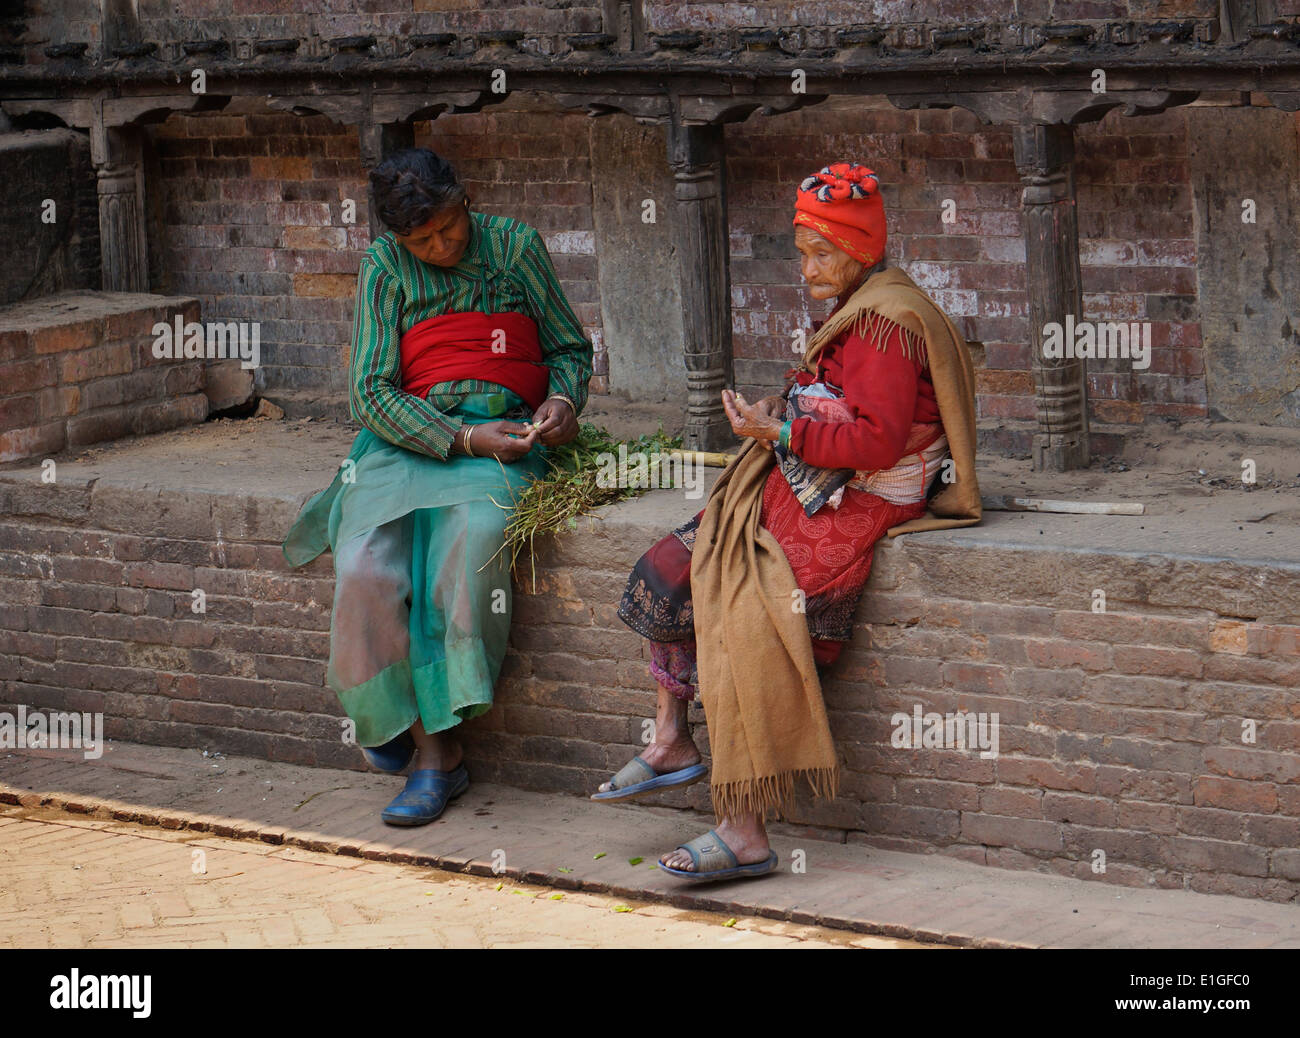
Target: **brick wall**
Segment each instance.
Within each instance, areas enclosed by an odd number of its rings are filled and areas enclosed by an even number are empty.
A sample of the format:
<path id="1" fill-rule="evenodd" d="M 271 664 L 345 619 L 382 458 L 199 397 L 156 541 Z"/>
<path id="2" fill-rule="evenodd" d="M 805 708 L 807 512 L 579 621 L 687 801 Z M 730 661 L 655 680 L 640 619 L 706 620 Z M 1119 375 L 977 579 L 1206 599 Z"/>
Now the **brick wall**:
<path id="1" fill-rule="evenodd" d="M 369 243 L 368 190 L 355 128 L 336 125 L 325 118 L 238 111 L 211 116 L 174 116 L 154 132 L 161 173 L 163 269 L 155 273 L 159 290 L 198 296 L 209 320 L 260 320 L 263 358 L 257 385 L 275 394 L 347 396 L 343 352 L 350 339 L 356 270 Z M 569 299 L 587 330 L 599 342 L 599 301 L 596 293 L 586 121 L 582 115 L 507 112 L 439 118 L 432 134 L 427 123 L 417 126 L 417 144 L 443 151 L 457 166 L 478 209 L 523 219 L 543 232 Z M 355 202 L 355 223 L 344 223 L 344 200 Z"/>
<path id="2" fill-rule="evenodd" d="M 444 116 L 420 128 L 416 142 L 452 159 L 464 181 L 475 206 L 489 212 L 518 218 L 538 229 L 544 237 L 568 299 L 595 348 L 593 392 L 607 391 L 608 367 L 602 334 L 597 260 L 594 243 L 589 122 L 583 114 L 558 115 L 541 100 L 521 99 L 507 111 L 493 109 L 477 114 Z"/>
<path id="3" fill-rule="evenodd" d="M 270 759 L 355 766 L 356 750 L 341 746 L 337 706 L 322 688 L 328 641 L 331 565 L 328 556 L 289 577 L 274 531 L 282 535 L 293 515 L 280 503 L 180 491 L 154 493 L 61 480 L 57 488 L 30 481 L 0 484 L 0 675 L 0 700 L 46 703 L 51 708 L 104 712 L 106 737 L 173 746 L 202 745 Z M 193 612 L 195 588 L 206 592 L 205 613 Z"/>
<path id="4" fill-rule="evenodd" d="M 1044 870 L 1132 886 L 1160 886 L 1290 901 L 1300 882 L 1300 627 L 1262 618 L 1300 615 L 1295 582 L 1255 598 L 1245 618 L 1234 587 L 1253 586 L 1264 571 L 1227 563 L 1132 558 L 1106 552 L 935 544 L 933 537 L 880 545 L 852 643 L 824 687 L 828 711 L 845 772 L 839 799 L 818 803 L 801 794 L 791 824 L 847 833 L 847 840 L 905 851 L 946 853 L 979 863 Z M 614 615 L 631 564 L 655 532 L 595 524 L 550 559 L 536 594 L 516 599 L 514 645 L 496 709 L 474 728 L 478 772 L 515 784 L 581 795 L 627 760 L 654 705 L 644 643 Z M 910 714 L 918 703 L 925 712 L 1000 714 L 1000 756 L 994 761 L 958 750 L 894 749 L 892 715 Z M 708 810 L 707 790 L 695 786 L 664 801 Z M 1093 613 L 1087 603 L 1097 585 L 1108 590 L 1107 613 Z M 1242 742 L 1245 719 L 1257 724 L 1257 743 Z M 1091 870 L 1098 849 L 1106 852 L 1106 873 Z"/>
<path id="5" fill-rule="evenodd" d="M 881 545 L 853 642 L 825 687 L 829 715 L 845 769 L 841 795 L 831 803 L 800 800 L 790 822 L 824 835 L 908 851 L 935 851 L 995 865 L 1049 870 L 1122 885 L 1175 887 L 1288 901 L 1300 891 L 1300 628 L 1279 619 L 1300 616 L 1296 565 L 1085 550 L 962 543 L 962 531 Z M 106 477 L 45 486 L 30 472 L 0 476 L 0 705 L 104 712 L 108 738 L 217 750 L 291 762 L 360 768 L 360 754 L 340 740 L 342 711 L 322 682 L 333 588 L 328 556 L 290 573 L 278 544 L 297 508 L 297 500 L 163 489 L 147 494 Z M 492 712 L 467 726 L 470 767 L 478 779 L 585 796 L 636 751 L 655 700 L 643 643 L 614 616 L 629 567 L 663 525 L 631 513 L 607 516 L 562 545 L 540 570 L 537 593 L 516 596 L 511 652 Z M 985 761 L 974 750 L 893 748 L 891 716 L 923 711 L 999 713 L 1000 756 Z M 695 787 L 665 796 L 665 804 L 705 809 L 708 791 Z M 1107 589 L 1107 613 L 1090 611 L 1093 587 Z M 206 613 L 194 613 L 195 588 L 206 593 Z M 1106 872 L 1091 871 L 1097 849 L 1106 852 Z M 1243 741 L 1243 721 L 1256 725 L 1256 742 Z"/>
<path id="6" fill-rule="evenodd" d="M 792 185 L 823 162 L 850 155 L 871 164 L 882 176 L 890 223 L 890 258 L 908 270 L 954 318 L 974 347 L 981 420 L 1028 422 L 1035 418 L 1017 175 L 1007 128 L 982 126 L 964 110 L 907 112 L 844 100 L 727 127 L 733 311 L 738 379 L 745 386 L 774 385 L 791 359 L 791 335 L 824 311 L 810 306 L 800 281 L 790 227 Z M 155 132 L 161 170 L 163 263 L 157 289 L 198 296 L 211 319 L 262 321 L 264 361 L 258 384 L 269 392 L 344 398 L 342 349 L 349 339 L 356 264 L 368 243 L 366 191 L 355 130 L 317 117 L 249 113 L 173 117 Z M 1196 261 L 1184 115 L 1178 110 L 1162 116 L 1124 119 L 1116 113 L 1079 131 L 1078 195 L 1085 319 L 1151 322 L 1153 351 L 1150 369 L 1138 372 L 1122 360 L 1089 363 L 1089 400 L 1094 422 L 1135 424 L 1153 416 L 1202 417 L 1207 411 L 1203 353 L 1197 316 Z M 459 166 L 477 206 L 533 223 L 545 235 L 569 299 L 597 347 L 595 391 L 608 389 L 592 218 L 588 124 L 581 115 L 559 115 L 537 100 L 476 114 L 447 116 L 418 128 L 417 143 L 439 150 Z M 356 200 L 356 224 L 343 224 L 343 200 Z M 950 200 L 955 220 L 945 224 L 942 211 Z"/>
<path id="7" fill-rule="evenodd" d="M 965 110 L 907 112 L 838 100 L 783 116 L 730 126 L 727 133 L 735 344 L 740 379 L 771 385 L 791 359 L 791 333 L 825 314 L 824 306 L 810 303 L 800 281 L 790 224 L 794 185 L 825 162 L 845 157 L 861 161 L 880 173 L 889 222 L 889 259 L 906 270 L 946 310 L 974 347 L 980 419 L 1035 419 L 1019 187 L 1009 128 L 983 126 Z M 1204 361 L 1196 308 L 1196 261 L 1184 115 L 1177 110 L 1162 116 L 1123 119 L 1116 113 L 1078 130 L 1076 170 L 1084 319 L 1152 322 L 1151 368 L 1139 372 L 1123 361 L 1089 361 L 1089 412 L 1096 422 L 1137 423 L 1150 416 L 1203 417 L 1206 413 Z M 952 201 L 953 223 L 942 220 L 946 200 Z"/>
<path id="8" fill-rule="evenodd" d="M 321 117 L 239 113 L 202 117 L 174 116 L 153 131 L 161 171 L 163 267 L 153 274 L 160 290 L 198 296 L 208 320 L 255 320 L 261 323 L 262 366 L 257 383 L 291 391 L 306 388 L 346 394 L 340 348 L 348 341 L 357 262 L 369 243 L 367 207 L 356 132 Z M 355 224 L 344 223 L 343 200 L 356 201 Z"/>
<path id="9" fill-rule="evenodd" d="M 157 322 L 197 322 L 200 312 L 196 300 L 121 293 L 91 293 L 65 292 L 0 309 L 0 463 L 53 454 L 66 448 L 127 436 L 157 432 L 204 420 L 210 405 L 204 392 L 204 360 L 171 360 L 154 358 L 152 329 Z"/>

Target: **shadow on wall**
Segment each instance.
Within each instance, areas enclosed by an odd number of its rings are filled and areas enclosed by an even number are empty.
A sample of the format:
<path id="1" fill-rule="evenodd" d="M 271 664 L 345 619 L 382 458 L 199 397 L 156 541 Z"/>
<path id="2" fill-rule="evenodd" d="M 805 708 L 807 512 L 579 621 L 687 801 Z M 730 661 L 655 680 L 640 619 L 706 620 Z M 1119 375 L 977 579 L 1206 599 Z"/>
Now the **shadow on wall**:
<path id="1" fill-rule="evenodd" d="M 1210 417 L 1227 421 L 1300 427 L 1300 148 L 1296 114 L 1268 108 L 1203 108 L 1189 108 L 1189 162 L 1195 202 L 1197 271 Z"/>
<path id="2" fill-rule="evenodd" d="M 0 305 L 68 290 L 100 288 L 98 217 L 95 173 L 91 164 L 88 137 L 69 128 L 0 132 L 0 241 L 24 243 L 25 247 L 9 251 L 0 270 Z"/>

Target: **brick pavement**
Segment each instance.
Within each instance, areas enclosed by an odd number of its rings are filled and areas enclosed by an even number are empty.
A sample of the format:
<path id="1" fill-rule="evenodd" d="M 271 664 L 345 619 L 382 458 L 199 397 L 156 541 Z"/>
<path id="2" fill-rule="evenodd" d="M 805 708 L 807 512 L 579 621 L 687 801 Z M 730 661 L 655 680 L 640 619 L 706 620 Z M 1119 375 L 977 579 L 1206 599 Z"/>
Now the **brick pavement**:
<path id="1" fill-rule="evenodd" d="M 454 874 L 443 871 L 314 852 L 295 847 L 71 815 L 55 810 L 8 807 L 0 817 L 0 948 L 265 947 L 648 947 L 652 948 L 761 947 L 766 948 L 923 947 L 914 943 L 751 917 L 735 919 L 652 903 Z"/>
<path id="2" fill-rule="evenodd" d="M 304 851 L 351 865 L 385 862 L 491 877 L 495 851 L 505 856 L 500 882 L 544 884 L 569 896 L 606 895 L 693 911 L 709 911 L 907 939 L 973 946 L 1133 947 L 1300 947 L 1300 906 L 1181 890 L 1126 888 L 1046 873 L 996 869 L 935 854 L 919 855 L 822 840 L 794 827 L 774 828 L 774 845 L 783 859 L 779 873 L 758 881 L 691 887 L 650 868 L 656 854 L 700 830 L 697 815 L 654 806 L 612 806 L 478 782 L 436 824 L 409 831 L 384 826 L 377 813 L 401 784 L 397 778 L 239 758 L 205 758 L 197 751 L 110 743 L 101 759 L 88 762 L 73 752 L 33 751 L 0 753 L 0 804 L 11 818 L 15 810 L 64 809 L 99 827 L 115 821 L 142 824 L 189 841 L 239 837 L 245 854 L 271 854 L 291 861 Z M 76 835 L 56 831 L 33 835 L 31 853 L 68 847 Z M 77 880 L 64 874 L 47 881 L 66 893 L 78 890 Z M 270 876 L 249 878 L 252 889 L 274 890 Z M 174 890 L 166 903 L 178 917 L 184 903 Z M 806 871 L 792 871 L 795 850 L 803 851 Z"/>

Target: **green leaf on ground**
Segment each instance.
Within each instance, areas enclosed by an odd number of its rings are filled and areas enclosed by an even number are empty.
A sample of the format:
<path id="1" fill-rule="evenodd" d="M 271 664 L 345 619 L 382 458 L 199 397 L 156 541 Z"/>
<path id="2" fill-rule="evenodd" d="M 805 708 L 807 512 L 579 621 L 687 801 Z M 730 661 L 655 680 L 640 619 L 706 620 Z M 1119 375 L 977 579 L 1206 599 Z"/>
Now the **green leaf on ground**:
<path id="1" fill-rule="evenodd" d="M 598 860 L 606 856 L 606 852 L 599 852 L 593 856 L 593 860 Z"/>
<path id="2" fill-rule="evenodd" d="M 634 866 L 638 865 L 642 863 L 644 859 L 640 857 L 629 858 L 628 861 L 629 865 Z"/>

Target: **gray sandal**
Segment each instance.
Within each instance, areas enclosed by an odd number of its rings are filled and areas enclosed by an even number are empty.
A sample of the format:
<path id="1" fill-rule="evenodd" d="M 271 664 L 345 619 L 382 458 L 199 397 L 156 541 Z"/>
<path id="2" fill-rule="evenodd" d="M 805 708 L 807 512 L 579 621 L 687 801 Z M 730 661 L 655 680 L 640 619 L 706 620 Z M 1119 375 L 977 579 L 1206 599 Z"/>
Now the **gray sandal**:
<path id="1" fill-rule="evenodd" d="M 611 790 L 592 794 L 591 800 L 608 801 L 633 799 L 662 789 L 693 784 L 707 776 L 710 768 L 702 762 L 677 771 L 661 774 L 656 771 L 638 755 L 610 779 Z"/>
<path id="2" fill-rule="evenodd" d="M 760 876 L 774 871 L 778 864 L 778 855 L 773 850 L 764 862 L 741 865 L 735 855 L 714 830 L 677 847 L 688 852 L 695 867 L 692 871 L 679 870 L 665 865 L 660 860 L 659 868 L 674 876 L 698 882 L 710 882 L 733 878 L 746 878 Z"/>

